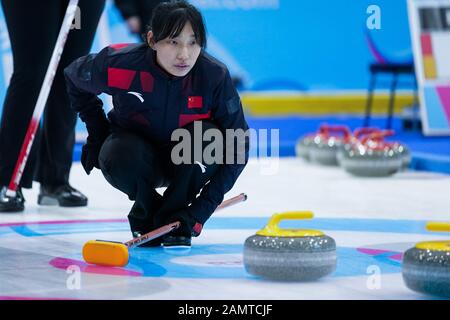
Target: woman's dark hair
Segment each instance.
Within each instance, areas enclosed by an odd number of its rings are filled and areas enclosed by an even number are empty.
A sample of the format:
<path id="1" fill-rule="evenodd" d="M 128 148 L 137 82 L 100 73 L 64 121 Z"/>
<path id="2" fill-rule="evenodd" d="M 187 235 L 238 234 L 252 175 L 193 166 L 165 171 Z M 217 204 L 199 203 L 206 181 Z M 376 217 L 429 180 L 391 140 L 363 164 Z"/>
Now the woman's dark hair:
<path id="1" fill-rule="evenodd" d="M 153 33 L 153 39 L 155 43 L 166 38 L 173 38 L 179 35 L 187 22 L 191 24 L 197 42 L 204 50 L 206 47 L 206 31 L 203 17 L 197 8 L 185 1 L 172 1 L 161 3 L 154 8 L 151 18 L 146 28 L 146 34 L 143 36 L 146 41 L 146 35 L 150 29 Z"/>

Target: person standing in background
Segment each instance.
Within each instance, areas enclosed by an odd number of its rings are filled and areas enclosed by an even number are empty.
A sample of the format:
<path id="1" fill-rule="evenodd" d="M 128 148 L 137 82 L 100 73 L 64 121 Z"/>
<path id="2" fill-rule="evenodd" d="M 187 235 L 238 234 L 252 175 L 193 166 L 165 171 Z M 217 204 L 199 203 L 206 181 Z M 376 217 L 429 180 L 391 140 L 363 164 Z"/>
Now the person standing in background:
<path id="1" fill-rule="evenodd" d="M 146 32 L 146 25 L 150 20 L 154 8 L 160 3 L 169 1 L 153 0 L 114 0 L 115 4 L 121 14 L 123 18 L 126 22 L 130 31 L 134 34 L 140 36 Z"/>
<path id="2" fill-rule="evenodd" d="M 4 102 L 0 128 L 0 212 L 19 212 L 25 209 L 22 188 L 31 188 L 33 180 L 40 182 L 40 192 L 38 198 L 38 205 L 56 205 L 72 207 L 87 205 L 88 198 L 69 185 L 69 175 L 71 167 L 75 137 L 76 114 L 70 107 L 63 71 L 72 60 L 89 53 L 94 37 L 97 25 L 104 8 L 105 0 L 80 0 L 78 5 L 79 9 L 79 28 L 72 29 L 69 33 L 46 105 L 41 127 L 37 134 L 15 197 L 6 196 L 6 191 L 19 155 L 24 139 L 61 26 L 69 1 L 51 0 L 30 1 L 24 0 L 2 0 L 1 3 L 7 25 L 13 57 L 13 72 Z"/>

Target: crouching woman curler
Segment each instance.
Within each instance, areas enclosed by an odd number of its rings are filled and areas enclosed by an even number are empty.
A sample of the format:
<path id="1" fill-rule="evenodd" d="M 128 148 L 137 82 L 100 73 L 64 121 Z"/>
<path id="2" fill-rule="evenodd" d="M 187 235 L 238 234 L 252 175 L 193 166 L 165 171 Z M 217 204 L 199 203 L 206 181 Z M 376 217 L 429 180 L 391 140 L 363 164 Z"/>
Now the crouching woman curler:
<path id="1" fill-rule="evenodd" d="M 239 96 L 233 84 L 227 67 L 204 51 L 206 44 L 205 28 L 202 16 L 196 8 L 184 1 L 159 4 L 154 10 L 144 44 L 128 44 L 112 45 L 95 54 L 91 54 L 78 59 L 65 69 L 68 91 L 73 108 L 86 125 L 88 132 L 87 143 L 83 146 L 81 162 L 88 175 L 94 167 L 100 168 L 108 183 L 127 194 L 134 203 L 128 216 L 134 238 L 170 222 L 180 221 L 182 226 L 161 239 L 154 239 L 143 246 L 151 246 L 190 246 L 192 237 L 201 234 L 202 227 L 235 183 L 248 161 L 249 144 L 248 129 Z M 112 96 L 113 108 L 106 116 L 103 110 L 102 101 L 96 96 L 104 92 Z M 155 189 L 160 187 L 167 187 L 162 196 Z"/>

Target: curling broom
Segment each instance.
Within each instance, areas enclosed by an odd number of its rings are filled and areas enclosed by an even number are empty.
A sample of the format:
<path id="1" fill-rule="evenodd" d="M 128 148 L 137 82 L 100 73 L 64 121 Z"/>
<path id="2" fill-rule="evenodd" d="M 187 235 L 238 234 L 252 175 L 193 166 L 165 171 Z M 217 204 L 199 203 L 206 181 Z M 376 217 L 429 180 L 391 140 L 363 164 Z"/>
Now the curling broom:
<path id="1" fill-rule="evenodd" d="M 101 240 L 91 240 L 85 243 L 82 251 L 84 259 L 87 263 L 115 267 L 122 267 L 128 264 L 129 258 L 129 250 L 137 246 L 164 235 L 179 227 L 181 223 L 177 221 L 161 227 L 134 239 L 128 241 L 124 243 L 120 242 Z M 217 207 L 216 211 L 243 201 L 247 200 L 247 195 L 243 193 L 239 194 L 239 195 L 224 201 Z"/>

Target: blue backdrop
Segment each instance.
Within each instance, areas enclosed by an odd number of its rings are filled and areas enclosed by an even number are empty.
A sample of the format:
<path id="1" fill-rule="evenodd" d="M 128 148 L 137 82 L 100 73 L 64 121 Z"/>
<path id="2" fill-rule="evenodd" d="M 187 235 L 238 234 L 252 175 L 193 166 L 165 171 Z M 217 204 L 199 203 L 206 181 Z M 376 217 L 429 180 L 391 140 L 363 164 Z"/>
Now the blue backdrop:
<path id="1" fill-rule="evenodd" d="M 209 39 L 208 50 L 228 65 L 233 75 L 240 76 L 244 81 L 244 89 L 256 90 L 286 89 L 303 90 L 365 90 L 368 83 L 368 64 L 373 58 L 365 41 L 366 21 L 370 15 L 366 12 L 369 5 L 378 5 L 381 11 L 381 29 L 369 31 L 375 41 L 386 54 L 391 56 L 411 54 L 411 45 L 405 0 L 320 0 L 316 1 L 294 0 L 193 0 L 192 3 L 198 6 L 203 13 L 207 24 Z M 110 43 L 137 41 L 128 31 L 112 1 L 107 1 L 103 22 L 100 24 L 92 51 L 97 51 Z M 0 110 L 3 103 L 6 87 L 12 68 L 11 64 L 12 60 L 8 35 L 2 12 L 0 12 Z"/>

